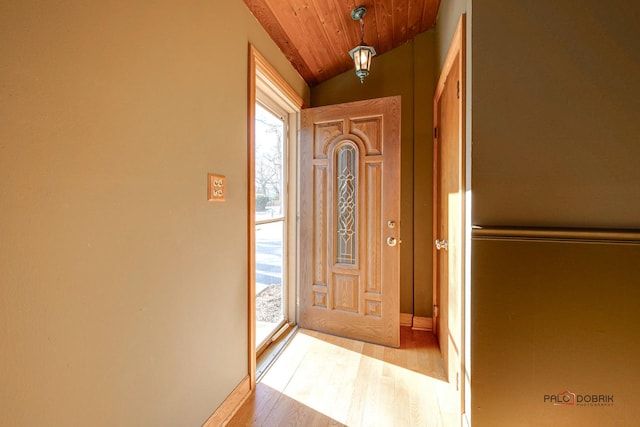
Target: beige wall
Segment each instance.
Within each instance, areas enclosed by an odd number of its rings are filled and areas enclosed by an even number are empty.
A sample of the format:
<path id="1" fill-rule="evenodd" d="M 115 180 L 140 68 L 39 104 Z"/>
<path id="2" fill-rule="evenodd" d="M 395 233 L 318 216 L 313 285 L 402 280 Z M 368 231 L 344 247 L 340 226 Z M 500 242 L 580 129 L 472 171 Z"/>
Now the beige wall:
<path id="1" fill-rule="evenodd" d="M 435 42 L 436 36 L 435 31 L 431 30 L 416 37 L 413 42 L 414 46 L 414 76 L 413 80 L 414 90 L 413 120 L 414 140 L 414 182 L 413 197 L 414 207 L 414 270 L 413 274 L 414 288 L 414 315 L 422 317 L 431 317 L 433 304 L 433 286 L 432 282 L 433 274 L 432 262 L 433 252 L 433 158 L 433 99 L 437 78 L 436 67 Z"/>
<path id="2" fill-rule="evenodd" d="M 494 0 L 475 5 L 473 39 L 473 157 L 473 221 L 481 225 L 508 225 L 631 228 L 640 227 L 640 138 L 640 50 L 639 3 L 622 0 L 602 2 L 595 0 L 581 2 L 579 8 L 574 1 L 504 2 Z"/>
<path id="3" fill-rule="evenodd" d="M 311 106 L 319 106 L 396 95 L 402 96 L 402 127 L 401 218 L 401 312 L 414 313 L 419 316 L 431 316 L 432 297 L 431 292 L 431 191 L 432 140 L 430 130 L 432 126 L 432 101 L 435 84 L 434 71 L 434 35 L 432 31 L 418 36 L 412 41 L 373 59 L 371 73 L 362 85 L 351 70 L 311 88 Z"/>
<path id="4" fill-rule="evenodd" d="M 151 3 L 126 1 L 76 2 L 24 1 L 2 1 L 0 17 L 0 208 L 0 425 L 13 427 L 37 425 L 148 426 L 200 426 L 247 373 L 246 112 L 248 42 L 255 43 L 298 92 L 309 98 L 306 86 L 239 0 L 228 2 L 164 1 Z M 206 202 L 206 172 L 227 175 L 227 202 L 218 204 Z"/>
<path id="5" fill-rule="evenodd" d="M 473 222 L 479 225 L 640 229 L 640 154 L 638 113 L 640 109 L 640 33 L 636 18 L 640 15 L 639 4 L 622 0 L 610 2 L 582 1 L 505 2 L 489 0 L 474 3 L 472 39 L 473 53 Z M 547 243 L 474 242 L 472 253 L 472 421 L 474 426 L 636 425 L 639 414 L 637 410 L 640 349 L 640 320 L 632 302 L 638 300 L 638 246 L 590 245 Z M 543 396 L 568 390 L 578 393 L 612 394 L 616 397 L 613 408 L 556 407 L 543 404 Z"/>
<path id="6" fill-rule="evenodd" d="M 640 299 L 640 245 L 622 245 L 552 242 L 506 242 L 473 240 L 472 381 L 472 421 L 474 427 L 529 427 L 636 426 L 640 417 L 640 392 L 637 385 L 640 381 L 640 326 L 637 303 Z M 545 401 L 545 395 L 556 395 L 566 390 L 581 395 L 600 395 L 613 396 L 613 406 L 557 406 Z"/>
<path id="7" fill-rule="evenodd" d="M 471 0 L 441 0 L 439 7 L 435 29 L 436 37 L 436 54 L 438 75 L 444 64 L 444 62 L 461 16 L 464 13 L 468 13 L 469 7 L 467 3 Z M 469 20 L 466 21 L 469 25 Z"/>

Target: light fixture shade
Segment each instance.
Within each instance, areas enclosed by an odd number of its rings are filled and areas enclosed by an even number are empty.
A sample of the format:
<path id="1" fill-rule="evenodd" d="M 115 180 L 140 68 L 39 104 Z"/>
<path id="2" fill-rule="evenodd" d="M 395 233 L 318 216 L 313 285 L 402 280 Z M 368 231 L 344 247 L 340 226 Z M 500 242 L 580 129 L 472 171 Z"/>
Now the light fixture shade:
<path id="1" fill-rule="evenodd" d="M 353 60 L 355 65 L 355 70 L 356 74 L 360 79 L 361 83 L 364 83 L 364 78 L 368 76 L 370 71 L 371 61 L 372 57 L 376 55 L 376 52 L 374 48 L 363 43 L 362 43 L 349 51 L 349 53 Z"/>

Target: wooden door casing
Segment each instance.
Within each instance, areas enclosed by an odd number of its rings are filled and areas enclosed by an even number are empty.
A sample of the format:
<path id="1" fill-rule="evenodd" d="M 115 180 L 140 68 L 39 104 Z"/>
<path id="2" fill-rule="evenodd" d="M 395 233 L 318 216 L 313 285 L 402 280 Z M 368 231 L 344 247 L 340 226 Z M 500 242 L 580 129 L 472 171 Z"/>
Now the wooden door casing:
<path id="1" fill-rule="evenodd" d="M 457 334 L 452 333 L 459 325 L 460 309 L 457 296 L 460 285 L 460 275 L 456 267 L 459 261 L 460 237 L 460 229 L 458 225 L 461 221 L 460 167 L 458 161 L 460 154 L 458 121 L 459 123 L 459 101 L 457 97 L 457 89 L 459 78 L 456 59 L 446 80 L 438 105 L 439 118 L 438 127 L 438 154 L 436 159 L 438 163 L 437 198 L 438 213 L 436 217 L 437 231 L 436 238 L 447 243 L 446 249 L 442 248 L 436 252 L 437 262 L 438 312 L 436 329 L 446 369 L 458 358 L 460 354 L 450 354 L 451 350 L 459 353 L 459 340 L 455 339 Z"/>
<path id="2" fill-rule="evenodd" d="M 369 342 L 395 347 L 399 347 L 399 265 L 400 217 L 400 96 L 302 110 L 301 120 L 300 151 L 300 280 L 299 323 L 302 327 Z M 351 207 L 355 222 L 354 257 L 338 260 L 339 231 L 344 234 L 345 222 L 351 223 L 351 218 L 338 217 L 339 203 L 350 197 L 354 197 Z M 347 152 L 357 153 L 357 165 L 348 179 L 353 181 L 339 180 L 337 176 L 338 155 L 343 156 Z M 395 239 L 395 246 L 387 245 L 387 238 Z"/>
<path id="3" fill-rule="evenodd" d="M 447 242 L 446 248 L 434 249 L 434 328 L 436 332 L 445 364 L 448 380 L 460 393 L 460 403 L 463 408 L 463 382 L 460 373 L 465 371 L 463 366 L 464 344 L 464 244 L 465 228 L 464 223 L 465 201 L 465 95 L 464 14 L 456 31 L 439 80 L 434 99 L 434 239 Z"/>

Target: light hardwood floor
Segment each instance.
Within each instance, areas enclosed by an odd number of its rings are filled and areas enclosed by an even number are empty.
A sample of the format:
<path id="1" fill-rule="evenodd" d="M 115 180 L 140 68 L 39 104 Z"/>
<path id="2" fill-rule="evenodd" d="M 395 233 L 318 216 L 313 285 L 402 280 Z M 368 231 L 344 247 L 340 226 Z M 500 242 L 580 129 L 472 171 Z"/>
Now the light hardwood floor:
<path id="1" fill-rule="evenodd" d="M 255 393 L 243 404 L 228 426 L 375 426 L 394 427 L 398 426 L 455 427 L 460 425 L 459 411 L 454 393 L 445 379 L 441 355 L 434 335 L 430 332 L 413 330 L 405 326 L 401 330 L 401 347 L 397 349 L 341 338 L 307 330 L 299 330 L 287 347 L 258 384 Z"/>

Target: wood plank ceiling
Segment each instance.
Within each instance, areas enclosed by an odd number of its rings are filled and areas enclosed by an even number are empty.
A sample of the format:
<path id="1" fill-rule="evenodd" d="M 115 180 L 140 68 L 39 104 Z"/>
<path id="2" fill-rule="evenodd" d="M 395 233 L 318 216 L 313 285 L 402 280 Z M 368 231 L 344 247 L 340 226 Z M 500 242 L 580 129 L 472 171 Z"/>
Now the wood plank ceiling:
<path id="1" fill-rule="evenodd" d="M 364 18 L 365 32 L 365 42 L 376 49 L 377 54 L 382 54 L 404 43 L 434 26 L 440 0 L 243 0 L 260 23 L 304 79 L 311 87 L 354 67 L 348 51 L 360 43 L 360 23 L 351 19 L 351 11 L 357 6 L 364 5 L 368 10 Z"/>

